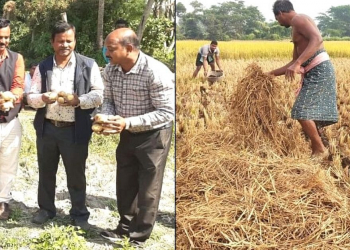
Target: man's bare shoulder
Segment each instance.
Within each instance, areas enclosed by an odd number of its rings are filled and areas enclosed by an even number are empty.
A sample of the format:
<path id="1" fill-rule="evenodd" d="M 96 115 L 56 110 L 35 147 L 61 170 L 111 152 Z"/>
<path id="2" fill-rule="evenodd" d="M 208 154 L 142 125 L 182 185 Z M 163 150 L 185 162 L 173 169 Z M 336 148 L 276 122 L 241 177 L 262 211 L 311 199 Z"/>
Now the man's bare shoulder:
<path id="1" fill-rule="evenodd" d="M 292 20 L 292 25 L 293 27 L 298 26 L 312 25 L 314 26 L 316 25 L 312 19 L 312 18 L 307 15 L 303 14 L 298 14 L 294 16 Z"/>

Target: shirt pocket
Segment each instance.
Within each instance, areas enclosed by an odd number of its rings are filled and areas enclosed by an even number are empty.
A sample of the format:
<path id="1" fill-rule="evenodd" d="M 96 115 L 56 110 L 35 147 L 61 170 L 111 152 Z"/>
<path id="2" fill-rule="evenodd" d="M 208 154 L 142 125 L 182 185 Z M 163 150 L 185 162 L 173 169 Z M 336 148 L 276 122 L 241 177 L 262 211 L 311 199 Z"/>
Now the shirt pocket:
<path id="1" fill-rule="evenodd" d="M 146 86 L 142 85 L 134 85 L 136 86 L 132 86 L 131 89 L 130 93 L 135 100 L 142 102 L 148 102 L 150 98 L 149 95 L 149 90 Z"/>

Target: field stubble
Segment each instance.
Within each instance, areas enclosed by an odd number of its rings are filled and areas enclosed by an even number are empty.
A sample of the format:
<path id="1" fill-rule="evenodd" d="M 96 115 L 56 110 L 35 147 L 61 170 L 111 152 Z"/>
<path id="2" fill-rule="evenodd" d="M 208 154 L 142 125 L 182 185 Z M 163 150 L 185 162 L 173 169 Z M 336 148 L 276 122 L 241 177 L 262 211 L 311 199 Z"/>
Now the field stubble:
<path id="1" fill-rule="evenodd" d="M 310 146 L 298 123 L 290 118 L 290 111 L 295 98 L 295 91 L 298 87 L 299 75 L 294 82 L 286 82 L 283 77 L 267 79 L 263 73 L 286 64 L 289 58 L 273 59 L 226 59 L 222 61 L 225 78 L 222 82 L 210 86 L 203 77 L 191 80 L 191 75 L 194 69 L 194 62 L 184 60 L 183 54 L 177 54 L 177 60 L 184 62 L 177 66 L 176 171 L 177 249 L 350 249 L 350 230 L 348 158 L 350 154 L 349 121 L 350 102 L 348 84 L 350 77 L 348 70 L 350 59 L 340 58 L 332 58 L 336 70 L 338 94 L 338 105 L 341 118 L 338 123 L 328 127 L 325 132 L 329 140 L 332 160 L 318 161 L 310 159 Z M 261 82 L 250 82 L 257 79 Z"/>

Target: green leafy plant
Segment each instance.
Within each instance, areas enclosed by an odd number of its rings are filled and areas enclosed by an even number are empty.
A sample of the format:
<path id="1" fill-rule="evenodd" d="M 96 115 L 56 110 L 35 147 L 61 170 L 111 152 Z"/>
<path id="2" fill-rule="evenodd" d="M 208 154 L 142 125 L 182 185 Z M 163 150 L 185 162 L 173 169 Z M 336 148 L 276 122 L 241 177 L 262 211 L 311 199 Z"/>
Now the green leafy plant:
<path id="1" fill-rule="evenodd" d="M 85 239 L 81 236 L 84 232 L 80 230 L 76 230 L 73 226 L 63 226 L 51 225 L 45 228 L 45 232 L 41 233 L 38 238 L 32 239 L 30 245 L 29 244 L 30 249 L 47 250 L 60 250 L 64 249 L 75 250 L 82 250 L 87 249 L 85 242 Z"/>

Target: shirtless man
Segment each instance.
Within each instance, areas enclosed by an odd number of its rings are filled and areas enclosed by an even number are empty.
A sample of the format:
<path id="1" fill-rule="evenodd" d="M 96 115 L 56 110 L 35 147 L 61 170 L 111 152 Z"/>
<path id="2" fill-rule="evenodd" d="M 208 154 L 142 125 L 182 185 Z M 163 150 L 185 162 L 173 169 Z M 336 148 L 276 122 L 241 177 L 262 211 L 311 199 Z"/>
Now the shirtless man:
<path id="1" fill-rule="evenodd" d="M 202 66 L 203 66 L 204 70 L 204 75 L 206 78 L 208 71 L 208 63 L 211 68 L 212 71 L 215 71 L 215 62 L 220 70 L 221 70 L 221 67 L 219 55 L 220 51 L 218 47 L 218 42 L 216 41 L 211 41 L 211 43 L 203 46 L 199 49 L 196 60 L 196 68 L 193 74 L 193 78 L 195 78 L 198 74 Z M 215 57 L 215 61 L 214 60 L 214 55 Z"/>
<path id="2" fill-rule="evenodd" d="M 292 26 L 292 40 L 294 44 L 293 57 L 292 61 L 280 68 L 273 70 L 269 73 L 275 76 L 285 75 L 287 80 L 292 81 L 295 79 L 295 74 L 302 74 L 302 83 L 301 87 L 298 91 L 298 95 L 292 109 L 291 118 L 298 120 L 301 125 L 303 130 L 310 139 L 312 152 L 312 156 L 324 157 L 328 156 L 328 151 L 322 141 L 320 134 L 320 130 L 325 126 L 333 124 L 338 121 L 338 115 L 336 97 L 336 87 L 335 74 L 332 63 L 330 61 L 328 55 L 324 49 L 323 42 L 320 32 L 312 19 L 306 15 L 298 14 L 294 11 L 292 3 L 288 0 L 277 0 L 273 6 L 273 10 L 275 17 L 279 24 L 287 28 Z"/>

